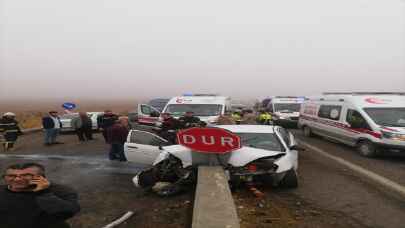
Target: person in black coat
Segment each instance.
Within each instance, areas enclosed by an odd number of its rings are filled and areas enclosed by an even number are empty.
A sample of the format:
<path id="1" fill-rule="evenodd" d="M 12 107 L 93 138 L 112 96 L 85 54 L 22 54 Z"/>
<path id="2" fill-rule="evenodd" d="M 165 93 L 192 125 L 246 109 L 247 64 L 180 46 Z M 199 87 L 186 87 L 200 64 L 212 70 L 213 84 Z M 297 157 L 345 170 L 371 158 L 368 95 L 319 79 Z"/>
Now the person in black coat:
<path id="1" fill-rule="evenodd" d="M 42 120 L 43 127 L 45 130 L 45 145 L 48 146 L 54 144 L 61 144 L 61 142 L 56 141 L 56 139 L 59 133 L 62 126 L 62 124 L 58 115 L 58 111 L 50 111 L 48 116 L 44 117 Z"/>
<path id="2" fill-rule="evenodd" d="M 109 128 L 118 120 L 118 116 L 115 114 L 110 110 L 105 110 L 103 115 L 98 116 L 97 119 L 97 124 L 99 129 L 102 133 L 106 143 L 108 143 L 109 140 L 108 139 L 107 133 L 108 129 Z"/>
<path id="3" fill-rule="evenodd" d="M 6 112 L 8 113 L 3 114 L 3 116 L 0 120 L 0 133 L 3 133 L 4 137 L 4 141 L 3 143 L 4 149 L 5 151 L 13 149 L 14 145 L 17 140 L 18 136 L 22 134 L 22 133 L 17 121 L 15 119 L 15 114 L 10 112 Z"/>
<path id="4" fill-rule="evenodd" d="M 205 122 L 201 121 L 199 117 L 195 116 L 194 117 L 194 112 L 190 111 L 188 111 L 184 114 L 185 115 L 179 118 L 180 123 L 181 121 L 182 127 L 183 128 L 200 127 L 206 126 Z"/>
<path id="5" fill-rule="evenodd" d="M 76 191 L 69 187 L 51 182 L 45 177 L 45 170 L 42 165 L 34 163 L 26 163 L 22 164 L 17 164 L 9 166 L 5 171 L 3 176 L 6 186 L 0 184 L 0 227 L 11 228 L 69 228 L 70 226 L 65 220 L 70 218 L 80 211 L 80 206 L 78 202 L 78 195 Z"/>

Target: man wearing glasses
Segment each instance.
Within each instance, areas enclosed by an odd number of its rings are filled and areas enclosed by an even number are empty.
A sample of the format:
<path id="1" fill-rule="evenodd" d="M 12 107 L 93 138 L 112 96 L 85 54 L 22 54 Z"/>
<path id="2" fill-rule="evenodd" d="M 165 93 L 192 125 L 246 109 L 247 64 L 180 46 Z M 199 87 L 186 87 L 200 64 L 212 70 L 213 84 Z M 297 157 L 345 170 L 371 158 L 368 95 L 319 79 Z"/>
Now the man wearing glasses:
<path id="1" fill-rule="evenodd" d="M 70 228 L 69 224 L 64 221 L 74 216 L 80 209 L 78 202 L 78 195 L 74 190 L 66 186 L 51 183 L 45 176 L 45 170 L 42 165 L 34 163 L 26 163 L 8 166 L 5 171 L 3 176 L 6 186 L 0 186 L 0 227 L 15 228 Z"/>

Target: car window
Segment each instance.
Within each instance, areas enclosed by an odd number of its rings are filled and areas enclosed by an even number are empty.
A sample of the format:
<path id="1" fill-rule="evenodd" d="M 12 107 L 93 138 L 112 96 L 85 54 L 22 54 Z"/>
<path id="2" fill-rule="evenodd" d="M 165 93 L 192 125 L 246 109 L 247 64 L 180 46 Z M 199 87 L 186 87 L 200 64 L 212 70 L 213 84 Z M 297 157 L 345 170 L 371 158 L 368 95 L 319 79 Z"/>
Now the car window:
<path id="1" fill-rule="evenodd" d="M 287 130 L 283 128 L 279 128 L 279 130 L 278 130 L 283 140 L 286 144 L 288 146 L 290 146 L 291 142 L 290 143 L 290 138 Z"/>
<path id="2" fill-rule="evenodd" d="M 341 108 L 342 108 L 341 106 L 333 105 L 321 105 L 319 111 L 318 116 L 322 118 L 325 118 L 333 120 L 339 120 L 340 118 Z"/>
<path id="3" fill-rule="evenodd" d="M 131 143 L 135 143 L 139 144 L 148 145 L 158 146 L 166 143 L 165 141 L 153 134 L 147 132 L 139 131 L 132 131 L 131 135 L 130 140 Z"/>
<path id="4" fill-rule="evenodd" d="M 346 121 L 350 124 L 354 124 L 357 126 L 355 127 L 365 128 L 371 130 L 370 126 L 368 125 L 366 120 L 364 118 L 358 111 L 350 109 L 349 108 L 347 112 Z"/>
<path id="5" fill-rule="evenodd" d="M 364 110 L 375 123 L 379 125 L 391 127 L 405 127 L 405 108 L 364 108 Z"/>
<path id="6" fill-rule="evenodd" d="M 187 111 L 191 111 L 193 112 L 195 116 L 216 116 L 221 114 L 222 108 L 224 106 L 217 104 L 170 104 L 165 111 L 166 112 L 170 113 L 175 116 L 180 116 L 184 115 Z"/>
<path id="7" fill-rule="evenodd" d="M 302 104 L 296 103 L 275 103 L 274 106 L 275 112 L 283 112 L 287 111 L 292 112 L 299 112 L 301 105 Z"/>
<path id="8" fill-rule="evenodd" d="M 274 151 L 284 151 L 284 147 L 283 146 L 276 135 L 272 133 L 237 133 L 238 136 L 240 136 L 242 146 L 248 146 L 250 147 L 262 149 Z"/>
<path id="9" fill-rule="evenodd" d="M 150 114 L 151 112 L 151 108 L 149 106 L 145 105 L 141 105 L 141 112 L 144 114 Z"/>

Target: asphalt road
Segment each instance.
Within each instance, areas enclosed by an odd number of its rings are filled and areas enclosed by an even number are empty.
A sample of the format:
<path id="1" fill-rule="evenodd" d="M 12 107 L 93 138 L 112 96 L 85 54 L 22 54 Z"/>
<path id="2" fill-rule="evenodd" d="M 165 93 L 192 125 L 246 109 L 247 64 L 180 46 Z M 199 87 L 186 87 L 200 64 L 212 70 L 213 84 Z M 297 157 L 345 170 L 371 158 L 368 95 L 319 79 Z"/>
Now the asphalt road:
<path id="1" fill-rule="evenodd" d="M 340 212 L 346 216 L 352 218 L 361 224 L 370 227 L 404 227 L 405 221 L 405 198 L 395 194 L 362 176 L 334 162 L 327 158 L 322 157 L 310 150 L 300 153 L 300 186 L 294 194 L 325 209 Z M 405 185 L 405 156 L 391 155 L 374 159 L 360 157 L 354 148 L 349 147 L 336 143 L 328 141 L 320 137 L 310 138 L 305 138 L 299 130 L 293 130 L 294 135 L 300 140 L 317 147 L 328 153 L 344 159 L 396 182 Z"/>
<path id="2" fill-rule="evenodd" d="M 30 161 L 40 162 L 46 166 L 48 175 L 51 181 L 68 184 L 76 188 L 80 195 L 82 210 L 79 215 L 70 220 L 74 228 L 93 227 L 101 227 L 130 210 L 136 211 L 135 215 L 119 228 L 134 227 L 189 227 L 191 219 L 193 192 L 170 198 L 160 198 L 152 194 L 146 193 L 132 186 L 131 177 L 143 167 L 129 163 L 112 162 L 107 159 L 108 146 L 104 143 L 100 134 L 96 134 L 96 140 L 82 143 L 78 142 L 75 135 L 62 135 L 60 138 L 65 144 L 46 147 L 42 145 L 42 133 L 27 134 L 20 138 L 15 151 L 4 153 L 0 151 L 0 169 L 15 162 Z M 237 206 L 242 228 L 254 227 L 376 227 L 403 228 L 405 223 L 405 199 L 368 180 L 362 176 L 310 150 L 299 153 L 299 188 L 288 190 L 259 187 L 266 195 L 265 202 L 259 203 L 248 191 L 241 189 L 234 192 L 234 198 Z M 342 158 L 405 186 L 405 159 L 401 156 L 391 156 L 375 159 L 362 158 L 351 148 L 317 138 L 304 138 L 299 131 L 292 132 L 300 139 L 329 153 Z"/>
<path id="3" fill-rule="evenodd" d="M 125 162 L 109 161 L 107 155 L 109 147 L 105 144 L 101 134 L 95 134 L 95 141 L 79 142 L 75 135 L 61 135 L 58 140 L 65 143 L 48 147 L 43 146 L 43 133 L 26 134 L 19 138 L 15 150 L 7 153 L 0 152 L 0 170 L 11 164 L 22 162 L 37 162 L 46 166 L 47 176 L 52 182 L 62 183 L 72 186 L 79 192 L 80 202 L 82 209 L 80 213 L 69 221 L 73 228 L 101 228 L 129 211 L 136 212 L 126 223 L 119 226 L 119 228 L 154 227 L 186 227 L 189 222 L 192 194 L 187 194 L 163 200 L 152 194 L 146 193 L 134 187 L 131 180 L 135 173 L 145 167 Z M 170 212 L 170 216 L 166 215 Z"/>

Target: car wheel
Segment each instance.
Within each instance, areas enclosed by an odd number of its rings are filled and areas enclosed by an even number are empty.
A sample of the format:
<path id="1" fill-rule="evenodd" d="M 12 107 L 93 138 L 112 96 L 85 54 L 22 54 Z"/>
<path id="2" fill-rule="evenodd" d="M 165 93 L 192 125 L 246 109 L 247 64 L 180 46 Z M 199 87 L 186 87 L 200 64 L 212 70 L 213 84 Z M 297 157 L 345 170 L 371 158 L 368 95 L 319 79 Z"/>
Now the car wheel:
<path id="1" fill-rule="evenodd" d="M 357 147 L 359 154 L 365 157 L 375 157 L 377 155 L 377 151 L 375 145 L 374 147 L 373 143 L 367 140 L 364 140 L 359 142 Z"/>
<path id="2" fill-rule="evenodd" d="M 134 177 L 133 180 L 134 183 L 136 187 L 139 187 L 146 188 L 154 186 L 157 181 L 158 181 L 155 174 L 153 169 L 149 169 L 141 172 Z"/>
<path id="3" fill-rule="evenodd" d="M 304 136 L 308 137 L 312 137 L 313 135 L 311 128 L 307 126 L 304 126 L 303 128 L 303 132 Z"/>
<path id="4" fill-rule="evenodd" d="M 279 186 L 285 188 L 297 188 L 298 186 L 298 179 L 296 171 L 293 169 L 291 169 L 287 171 L 283 179 L 280 181 Z"/>

